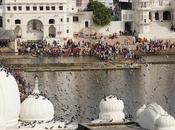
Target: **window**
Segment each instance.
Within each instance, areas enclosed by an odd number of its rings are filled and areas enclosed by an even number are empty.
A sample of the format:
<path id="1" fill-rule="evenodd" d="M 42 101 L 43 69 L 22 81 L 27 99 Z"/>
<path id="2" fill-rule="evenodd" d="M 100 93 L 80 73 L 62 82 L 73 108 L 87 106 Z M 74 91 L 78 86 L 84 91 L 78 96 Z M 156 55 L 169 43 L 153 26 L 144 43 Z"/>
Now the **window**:
<path id="1" fill-rule="evenodd" d="M 50 10 L 50 6 L 46 6 L 46 10 Z"/>
<path id="2" fill-rule="evenodd" d="M 69 33 L 69 29 L 67 29 L 66 32 Z"/>
<path id="3" fill-rule="evenodd" d="M 144 19 L 145 24 L 146 23 L 146 19 Z"/>
<path id="4" fill-rule="evenodd" d="M 63 6 L 59 6 L 59 10 L 63 10 Z"/>
<path id="5" fill-rule="evenodd" d="M 67 18 L 67 22 L 69 22 L 69 18 Z"/>
<path id="6" fill-rule="evenodd" d="M 11 9 L 10 5 L 9 7 L 8 5 L 7 10 L 10 11 Z"/>
<path id="7" fill-rule="evenodd" d="M 21 20 L 17 19 L 15 20 L 15 24 L 21 24 Z"/>
<path id="8" fill-rule="evenodd" d="M 30 7 L 28 6 L 26 6 L 26 10 L 29 11 L 30 9 Z"/>
<path id="9" fill-rule="evenodd" d="M 16 11 L 17 9 L 17 7 L 15 6 L 13 6 L 13 10 Z"/>
<path id="10" fill-rule="evenodd" d="M 79 20 L 78 16 L 73 16 L 73 22 L 78 22 Z"/>
<path id="11" fill-rule="evenodd" d="M 33 6 L 33 11 L 36 11 L 37 9 L 37 7 L 35 6 Z"/>
<path id="12" fill-rule="evenodd" d="M 63 22 L 63 18 L 61 18 L 60 21 Z"/>
<path id="13" fill-rule="evenodd" d="M 53 19 L 49 19 L 49 24 L 55 24 L 55 20 Z"/>
<path id="14" fill-rule="evenodd" d="M 40 11 L 43 11 L 43 6 L 38 7 L 40 8 Z"/>
<path id="15" fill-rule="evenodd" d="M 55 10 L 55 6 L 52 6 L 51 9 L 54 10 Z"/>
<path id="16" fill-rule="evenodd" d="M 18 6 L 18 10 L 21 11 L 22 9 L 22 7 L 20 6 Z"/>
<path id="17" fill-rule="evenodd" d="M 74 10 L 74 8 L 71 9 Z"/>

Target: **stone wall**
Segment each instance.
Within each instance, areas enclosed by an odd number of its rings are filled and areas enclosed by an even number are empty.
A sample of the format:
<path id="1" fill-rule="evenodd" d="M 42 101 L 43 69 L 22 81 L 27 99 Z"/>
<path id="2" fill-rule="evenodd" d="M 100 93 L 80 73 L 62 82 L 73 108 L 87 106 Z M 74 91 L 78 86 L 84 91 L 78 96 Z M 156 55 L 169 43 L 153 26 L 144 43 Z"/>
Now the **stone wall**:
<path id="1" fill-rule="evenodd" d="M 39 72 L 39 89 L 48 95 L 48 96 L 53 103 L 54 104 L 56 113 L 55 114 L 58 119 L 72 120 L 77 121 L 83 122 L 87 122 L 94 119 L 98 117 L 99 109 L 98 105 L 101 99 L 106 95 L 113 94 L 124 100 L 125 106 L 125 111 L 127 115 L 129 114 L 135 117 L 135 113 L 138 108 L 145 103 L 157 102 L 159 104 L 167 111 L 172 115 L 175 116 L 175 101 L 174 103 L 175 95 L 175 88 L 174 90 L 175 82 L 175 75 L 174 77 L 175 70 L 175 66 L 172 64 L 163 64 L 157 65 L 147 64 L 143 65 L 141 69 L 131 70 L 130 69 L 111 71 L 79 71 L 71 72 L 73 71 L 55 72 Z M 34 86 L 34 75 L 37 73 L 28 73 L 24 72 L 23 74 L 26 79 Z"/>

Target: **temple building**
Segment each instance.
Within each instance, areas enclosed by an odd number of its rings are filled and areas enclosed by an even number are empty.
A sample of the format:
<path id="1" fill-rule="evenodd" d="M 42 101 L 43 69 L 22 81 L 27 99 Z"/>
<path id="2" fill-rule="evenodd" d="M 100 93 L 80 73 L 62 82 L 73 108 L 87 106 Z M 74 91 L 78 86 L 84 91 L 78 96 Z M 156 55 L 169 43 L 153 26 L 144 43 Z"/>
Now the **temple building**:
<path id="1" fill-rule="evenodd" d="M 0 6 L 0 28 L 5 30 L 9 30 L 14 32 L 17 38 L 28 40 L 35 40 L 52 39 L 54 38 L 60 40 L 62 39 L 73 38 L 75 33 L 79 33 L 82 29 L 87 28 L 93 27 L 97 31 L 104 35 L 108 35 L 118 31 L 136 32 L 137 35 L 141 37 L 156 38 L 171 38 L 175 36 L 174 28 L 175 20 L 175 8 L 172 0 L 119 0 L 119 6 L 120 16 L 117 21 L 112 21 L 110 25 L 103 27 L 98 27 L 93 23 L 92 16 L 92 12 L 85 12 L 89 0 L 33 0 L 28 1 L 24 0 L 2 0 Z M 112 9 L 115 9 L 116 5 L 114 6 L 113 0 L 97 0 Z M 159 31 L 159 33 L 156 32 Z"/>
<path id="2" fill-rule="evenodd" d="M 15 34 L 16 34 L 17 38 L 22 38 L 30 40 L 39 40 L 45 38 L 55 38 L 68 37 L 72 37 L 73 35 L 72 25 L 73 26 L 72 14 L 77 12 L 76 9 L 76 2 L 73 0 L 50 0 L 43 1 L 41 0 L 30 0 L 30 2 L 25 0 L 3 0 L 1 4 L 1 19 L 0 26 L 4 28 L 6 30 L 14 30 Z"/>

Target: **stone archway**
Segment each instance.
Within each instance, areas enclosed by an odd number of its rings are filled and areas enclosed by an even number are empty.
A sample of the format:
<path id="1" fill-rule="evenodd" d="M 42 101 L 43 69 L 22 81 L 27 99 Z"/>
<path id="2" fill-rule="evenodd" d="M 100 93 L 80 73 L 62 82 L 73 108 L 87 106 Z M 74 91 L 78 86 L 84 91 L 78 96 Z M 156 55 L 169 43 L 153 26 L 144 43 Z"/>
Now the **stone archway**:
<path id="1" fill-rule="evenodd" d="M 17 38 L 21 38 L 22 36 L 22 28 L 20 26 L 16 26 L 15 29 L 15 34 Z"/>
<path id="2" fill-rule="evenodd" d="M 51 38 L 55 38 L 56 34 L 56 27 L 55 29 L 54 25 L 51 25 L 49 28 L 49 37 Z"/>
<path id="3" fill-rule="evenodd" d="M 40 20 L 32 19 L 34 20 L 30 20 L 27 25 L 28 32 L 29 31 L 43 31 L 43 27 L 44 29 L 43 24 Z"/>
<path id="4" fill-rule="evenodd" d="M 164 11 L 163 14 L 163 20 L 171 20 L 171 12 L 169 11 Z"/>
<path id="5" fill-rule="evenodd" d="M 42 40 L 44 35 L 43 31 L 44 27 L 43 23 L 39 20 L 37 19 L 34 19 L 30 20 L 27 24 L 27 28 L 28 38 L 30 38 L 30 40 Z"/>

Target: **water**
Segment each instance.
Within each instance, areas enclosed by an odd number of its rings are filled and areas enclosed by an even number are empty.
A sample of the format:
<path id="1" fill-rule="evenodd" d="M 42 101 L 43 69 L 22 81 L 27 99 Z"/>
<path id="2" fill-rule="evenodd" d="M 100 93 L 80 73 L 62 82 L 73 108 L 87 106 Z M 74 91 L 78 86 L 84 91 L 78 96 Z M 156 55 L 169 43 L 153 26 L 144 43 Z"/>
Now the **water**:
<path id="1" fill-rule="evenodd" d="M 113 94 L 120 98 L 124 101 L 125 105 L 125 111 L 127 115 L 130 114 L 135 118 L 135 113 L 138 108 L 145 103 L 157 102 L 159 104 L 170 114 L 175 117 L 175 101 L 174 103 L 175 95 L 175 64 L 153 64 L 142 64 L 141 69 L 128 69 L 118 70 L 84 71 L 67 71 L 59 72 L 61 71 L 42 72 L 38 72 L 39 80 L 39 88 L 42 92 L 46 93 L 54 105 L 55 109 L 55 115 L 59 120 L 62 116 L 66 120 L 71 120 L 83 122 L 87 122 L 94 119 L 98 118 L 99 108 L 99 103 L 102 98 L 106 95 Z M 34 78 L 35 72 L 22 72 L 23 76 L 34 86 Z M 33 63 L 36 63 L 40 60 L 38 60 Z M 49 62 L 52 62 L 52 58 L 50 61 Z"/>

